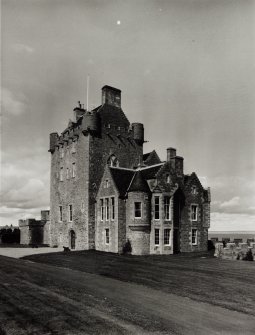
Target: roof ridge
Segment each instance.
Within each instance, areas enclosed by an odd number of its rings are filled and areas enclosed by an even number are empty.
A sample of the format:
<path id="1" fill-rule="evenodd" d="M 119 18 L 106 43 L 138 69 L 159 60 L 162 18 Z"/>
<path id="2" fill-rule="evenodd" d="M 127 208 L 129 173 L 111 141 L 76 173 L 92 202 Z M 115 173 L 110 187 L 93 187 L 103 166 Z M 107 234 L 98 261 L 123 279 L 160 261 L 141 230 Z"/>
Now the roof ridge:
<path id="1" fill-rule="evenodd" d="M 114 169 L 122 170 L 126 170 L 135 172 L 137 170 L 123 167 L 121 167 L 109 166 L 109 168 Z"/>
<path id="2" fill-rule="evenodd" d="M 139 171 L 137 170 L 143 170 L 151 168 L 165 164 L 163 163 L 165 162 L 160 162 L 162 163 L 159 163 L 152 165 L 144 167 L 140 167 L 135 170 Z"/>

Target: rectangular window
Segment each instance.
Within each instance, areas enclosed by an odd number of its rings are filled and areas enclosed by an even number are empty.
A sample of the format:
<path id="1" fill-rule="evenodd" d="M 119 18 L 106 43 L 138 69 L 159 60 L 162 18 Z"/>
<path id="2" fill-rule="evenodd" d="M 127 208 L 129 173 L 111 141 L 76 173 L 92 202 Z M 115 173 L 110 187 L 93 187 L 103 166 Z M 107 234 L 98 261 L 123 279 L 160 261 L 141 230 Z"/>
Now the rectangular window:
<path id="1" fill-rule="evenodd" d="M 61 167 L 60 170 L 60 181 L 63 181 L 63 167 Z"/>
<path id="2" fill-rule="evenodd" d="M 154 241 L 155 245 L 159 245 L 159 229 L 155 229 L 154 232 L 155 236 L 154 237 Z"/>
<path id="3" fill-rule="evenodd" d="M 74 153 L 76 152 L 76 142 L 74 142 L 72 143 L 71 152 Z"/>
<path id="4" fill-rule="evenodd" d="M 169 246 L 171 244 L 170 235 L 171 230 L 169 229 L 164 229 L 164 245 L 168 245 Z"/>
<path id="5" fill-rule="evenodd" d="M 76 176 L 76 164 L 74 163 L 72 163 L 72 178 L 75 178 Z"/>
<path id="6" fill-rule="evenodd" d="M 191 210 L 192 214 L 191 212 L 192 220 L 193 221 L 197 221 L 197 210 L 198 206 L 197 205 L 193 205 L 191 206 Z"/>
<path id="7" fill-rule="evenodd" d="M 59 206 L 59 221 L 62 222 L 63 220 L 63 207 L 61 206 Z"/>
<path id="8" fill-rule="evenodd" d="M 170 197 L 165 197 L 164 200 L 164 212 L 165 220 L 171 220 L 171 214 L 170 201 Z"/>
<path id="9" fill-rule="evenodd" d="M 159 214 L 159 208 L 160 210 L 159 206 L 160 208 L 159 203 L 159 196 L 155 196 L 154 199 L 154 216 L 155 220 L 159 220 L 160 215 Z"/>
<path id="10" fill-rule="evenodd" d="M 141 202 L 135 202 L 134 205 L 134 217 L 137 218 L 141 218 L 142 216 L 142 206 Z"/>
<path id="11" fill-rule="evenodd" d="M 63 158 L 64 156 L 64 148 L 62 147 L 61 146 L 59 150 L 61 150 L 59 152 L 60 154 L 60 158 Z"/>
<path id="12" fill-rule="evenodd" d="M 105 243 L 108 244 L 109 244 L 109 229 L 105 229 Z"/>
<path id="13" fill-rule="evenodd" d="M 105 220 L 104 219 L 104 200 L 102 199 L 100 199 L 100 209 L 101 221 Z"/>
<path id="14" fill-rule="evenodd" d="M 197 229 L 192 229 L 192 245 L 197 245 Z"/>
<path id="15" fill-rule="evenodd" d="M 111 219 L 114 220 L 115 218 L 115 199 L 113 196 L 111 199 Z"/>
<path id="16" fill-rule="evenodd" d="M 73 220 L 73 206 L 71 205 L 69 205 L 69 221 L 72 222 Z"/>
<path id="17" fill-rule="evenodd" d="M 69 179 L 69 168 L 67 168 L 66 171 L 66 179 Z"/>
<path id="18" fill-rule="evenodd" d="M 109 218 L 109 199 L 107 198 L 105 199 L 106 203 L 106 219 L 108 222 Z"/>

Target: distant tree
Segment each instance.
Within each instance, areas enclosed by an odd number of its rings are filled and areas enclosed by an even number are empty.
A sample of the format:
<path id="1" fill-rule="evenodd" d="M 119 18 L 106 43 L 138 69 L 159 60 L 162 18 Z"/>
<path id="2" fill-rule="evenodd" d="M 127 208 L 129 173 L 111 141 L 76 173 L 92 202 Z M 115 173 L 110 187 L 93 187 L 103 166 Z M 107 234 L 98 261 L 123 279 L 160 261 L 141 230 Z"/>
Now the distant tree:
<path id="1" fill-rule="evenodd" d="M 13 243 L 15 243 L 19 244 L 20 242 L 20 230 L 19 228 L 15 228 L 12 233 L 13 237 Z"/>
<path id="2" fill-rule="evenodd" d="M 215 248 L 214 244 L 212 240 L 208 240 L 208 251 L 213 250 L 215 250 Z"/>
<path id="3" fill-rule="evenodd" d="M 244 258 L 243 259 L 243 260 L 248 261 L 253 261 L 254 259 L 251 249 L 249 249 L 246 254 Z"/>

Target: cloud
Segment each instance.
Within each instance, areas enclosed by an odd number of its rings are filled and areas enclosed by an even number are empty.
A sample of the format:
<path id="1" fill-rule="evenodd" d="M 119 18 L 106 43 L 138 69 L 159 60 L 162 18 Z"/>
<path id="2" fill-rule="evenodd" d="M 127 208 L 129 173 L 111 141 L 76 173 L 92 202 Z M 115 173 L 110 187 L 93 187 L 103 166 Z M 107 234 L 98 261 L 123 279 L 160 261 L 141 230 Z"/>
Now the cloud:
<path id="1" fill-rule="evenodd" d="M 237 197 L 234 197 L 228 201 L 226 201 L 220 204 L 221 209 L 222 208 L 226 208 L 238 206 L 240 203 L 240 197 L 236 196 Z"/>
<path id="2" fill-rule="evenodd" d="M 28 148 L 20 148 L 20 150 L 15 152 L 10 151 L 2 153 L 1 190 L 1 203 L 2 207 L 0 209 L 0 225 L 11 224 L 17 224 L 19 218 L 20 219 L 30 217 L 37 217 L 42 209 L 47 209 L 49 206 L 49 161 L 47 158 L 44 148 L 40 148 L 40 144 L 36 140 L 34 144 L 37 150 L 32 153 Z"/>
<path id="3" fill-rule="evenodd" d="M 13 44 L 12 47 L 13 50 L 18 53 L 23 53 L 23 52 L 31 54 L 32 53 L 34 53 L 35 49 L 30 46 L 20 43 L 15 43 L 17 44 Z"/>
<path id="4" fill-rule="evenodd" d="M 255 231 L 255 215 L 245 214 L 236 214 L 226 213 L 212 212 L 211 215 L 211 224 L 210 231 Z"/>
<path id="5" fill-rule="evenodd" d="M 14 94 L 9 90 L 5 88 L 2 88 L 1 105 L 3 113 L 4 114 L 9 114 L 16 116 L 24 113 L 26 109 L 26 105 L 25 100 L 26 100 L 25 96 L 21 94 L 18 96 Z"/>

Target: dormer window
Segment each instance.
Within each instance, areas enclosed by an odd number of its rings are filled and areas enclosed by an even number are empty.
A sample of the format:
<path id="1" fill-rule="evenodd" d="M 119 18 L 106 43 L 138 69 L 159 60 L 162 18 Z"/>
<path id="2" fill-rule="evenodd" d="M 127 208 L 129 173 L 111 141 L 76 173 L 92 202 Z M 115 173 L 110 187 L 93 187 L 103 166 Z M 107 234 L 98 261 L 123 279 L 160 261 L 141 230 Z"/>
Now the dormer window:
<path id="1" fill-rule="evenodd" d="M 117 167 L 119 166 L 119 162 L 116 156 L 115 155 L 111 155 L 108 160 L 107 163 L 109 166 L 113 167 Z"/>

